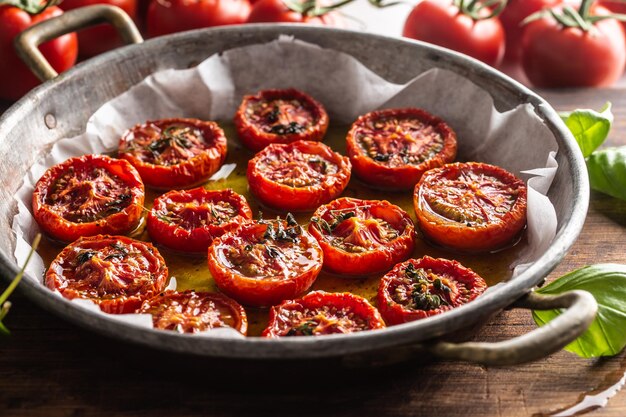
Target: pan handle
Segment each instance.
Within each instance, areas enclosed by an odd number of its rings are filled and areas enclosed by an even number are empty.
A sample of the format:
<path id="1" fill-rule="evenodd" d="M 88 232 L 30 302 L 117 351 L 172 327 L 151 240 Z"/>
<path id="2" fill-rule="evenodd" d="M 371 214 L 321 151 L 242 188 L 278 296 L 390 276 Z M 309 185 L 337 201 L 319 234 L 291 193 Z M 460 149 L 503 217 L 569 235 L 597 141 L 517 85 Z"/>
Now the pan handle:
<path id="1" fill-rule="evenodd" d="M 140 43 L 144 40 L 131 18 L 119 7 L 107 5 L 95 5 L 71 10 L 59 16 L 41 22 L 28 28 L 16 36 L 14 44 L 17 53 L 26 64 L 41 81 L 46 81 L 56 77 L 57 73 L 39 50 L 38 45 L 68 33 L 74 32 L 95 25 L 108 22 L 118 31 L 123 41 L 128 44 Z"/>
<path id="2" fill-rule="evenodd" d="M 439 358 L 467 361 L 492 366 L 504 366 L 521 364 L 538 360 L 558 351 L 584 333 L 593 321 L 597 312 L 597 304 L 593 296 L 585 291 L 576 290 L 557 295 L 541 295 L 531 291 L 511 306 L 515 308 L 522 308 L 534 310 L 566 309 L 563 313 L 545 325 L 526 334 L 509 340 L 495 343 L 479 342 L 452 343 L 443 341 L 427 344 L 404 346 L 375 353 L 346 358 L 346 365 L 352 367 L 387 365 L 423 356 L 426 351 Z"/>

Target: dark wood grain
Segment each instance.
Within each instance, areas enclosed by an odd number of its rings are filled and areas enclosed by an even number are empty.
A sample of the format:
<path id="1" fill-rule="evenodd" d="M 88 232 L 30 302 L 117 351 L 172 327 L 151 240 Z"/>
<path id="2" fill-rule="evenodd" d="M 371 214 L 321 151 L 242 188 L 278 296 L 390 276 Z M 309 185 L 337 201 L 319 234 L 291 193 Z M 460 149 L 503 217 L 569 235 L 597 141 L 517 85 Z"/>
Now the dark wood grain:
<path id="1" fill-rule="evenodd" d="M 407 364 L 382 374 L 365 375 L 348 381 L 331 378 L 313 380 L 306 374 L 288 379 L 286 384 L 269 383 L 266 376 L 239 377 L 218 369 L 193 372 L 189 367 L 176 372 L 162 370 L 170 357 L 163 354 L 143 365 L 137 353 L 127 354 L 128 350 L 118 342 L 102 338 L 77 328 L 49 315 L 17 294 L 7 325 L 14 331 L 10 338 L 0 340 L 0 416 L 173 416 L 209 415 L 215 416 L 271 415 L 337 416 L 441 416 L 524 416 L 548 414 L 574 405 L 586 394 L 595 394 L 616 384 L 626 371 L 626 353 L 607 359 L 585 360 L 563 351 L 537 363 L 507 368 L 489 368 L 468 364 L 443 361 Z M 600 262 L 626 262 L 626 203 L 593 192 L 588 218 L 580 238 L 551 278 L 585 265 Z M 609 141 L 610 145 L 626 144 L 626 89 L 545 92 L 544 96 L 559 110 L 587 107 L 598 108 L 607 100 L 613 101 L 616 122 Z M 535 327 L 529 312 L 514 310 L 499 314 L 478 333 L 476 340 L 501 340 L 528 332 Z M 626 416 L 626 392 L 619 392 L 597 415 L 621 417 Z M 287 364 L 297 376 L 299 364 Z"/>

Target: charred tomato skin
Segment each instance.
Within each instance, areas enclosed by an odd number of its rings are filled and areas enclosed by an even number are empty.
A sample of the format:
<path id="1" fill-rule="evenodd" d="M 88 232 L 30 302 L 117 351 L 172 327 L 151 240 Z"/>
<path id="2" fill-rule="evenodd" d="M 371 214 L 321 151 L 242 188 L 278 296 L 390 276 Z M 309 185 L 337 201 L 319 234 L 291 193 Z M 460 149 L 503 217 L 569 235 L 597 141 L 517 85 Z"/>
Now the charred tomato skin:
<path id="1" fill-rule="evenodd" d="M 325 135 L 329 124 L 329 119 L 323 105 L 305 93 L 295 89 L 287 89 L 283 90 L 272 89 L 260 91 L 255 95 L 244 96 L 243 100 L 235 115 L 234 122 L 239 138 L 247 148 L 257 152 L 273 143 L 291 143 L 299 140 L 316 141 L 321 141 Z M 262 125 L 250 119 L 248 115 L 249 110 L 253 112 L 253 105 L 257 103 L 271 103 L 280 100 L 289 100 L 298 102 L 307 115 L 310 125 L 296 132 L 274 133 L 265 131 Z"/>
<path id="2" fill-rule="evenodd" d="M 389 325 L 395 325 L 425 318 L 445 312 L 473 300 L 486 290 L 487 285 L 483 278 L 470 269 L 453 260 L 433 258 L 426 256 L 419 259 L 410 259 L 397 265 L 381 279 L 378 292 L 378 308 L 385 321 Z M 405 276 L 408 265 L 412 265 L 413 270 L 424 270 L 444 284 L 438 290 L 433 288 L 434 280 L 425 279 L 429 282 L 428 295 L 435 294 L 446 302 L 437 308 L 421 309 L 398 302 L 393 295 L 397 290 L 409 291 L 413 283 L 408 284 Z"/>
<path id="3" fill-rule="evenodd" d="M 91 236 L 101 234 L 122 234 L 132 231 L 138 224 L 141 218 L 145 195 L 144 186 L 138 173 L 133 166 L 126 161 L 115 159 L 102 155 L 86 155 L 84 156 L 71 158 L 62 163 L 49 168 L 36 183 L 32 198 L 32 206 L 35 219 L 40 227 L 49 235 L 55 239 L 65 242 L 71 242 L 83 236 Z M 114 209 L 112 213 L 101 218 L 91 219 L 87 221 L 71 221 L 59 213 L 60 208 L 49 200 L 53 195 L 54 188 L 58 181 L 68 176 L 74 178 L 73 173 L 87 175 L 97 169 L 115 178 L 108 177 L 118 185 L 125 190 L 122 194 L 110 197 L 120 201 L 119 207 L 115 205 L 110 206 L 108 210 Z M 93 178 L 80 181 L 69 188 L 63 188 L 70 193 L 69 198 L 75 201 L 80 196 L 98 184 Z M 98 217 L 100 212 L 97 206 L 93 206 L 92 213 Z M 76 211 L 68 211 L 65 215 L 78 215 Z M 92 197 L 86 201 L 96 205 L 96 201 Z M 61 206 L 68 206 L 69 201 Z"/>
<path id="4" fill-rule="evenodd" d="M 347 186 L 351 176 L 351 165 L 348 158 L 332 151 L 330 147 L 319 142 L 307 141 L 297 141 L 289 144 L 271 144 L 256 155 L 248 164 L 247 176 L 250 190 L 257 199 L 264 205 L 288 212 L 313 210 L 339 196 Z M 310 185 L 297 186 L 286 183 L 291 172 L 309 171 L 315 179 L 305 172 L 306 178 L 314 182 Z M 307 161 L 298 161 L 298 156 L 314 157 L 316 162 L 311 163 L 311 159 Z M 332 164 L 333 173 L 318 172 L 317 167 L 325 172 L 328 163 Z M 281 157 L 276 167 L 270 167 L 266 161 L 271 161 Z M 294 180 L 304 180 L 302 176 Z"/>
<path id="5" fill-rule="evenodd" d="M 136 168 L 146 185 L 158 189 L 187 188 L 192 187 L 209 179 L 222 166 L 227 154 L 227 142 L 224 132 L 215 122 L 181 118 L 172 118 L 150 121 L 137 125 L 125 132 L 120 140 L 118 151 L 119 157 L 128 161 Z M 166 139 L 166 132 L 168 128 L 177 127 L 194 129 L 192 137 L 197 137 L 196 132 L 200 133 L 203 138 L 199 143 L 189 143 L 189 148 L 185 148 L 194 155 L 188 155 L 179 162 L 171 164 L 163 164 L 155 163 L 142 156 L 141 152 Z M 178 144 L 173 140 L 164 146 L 164 151 L 175 149 L 172 143 Z M 138 140 L 145 144 L 138 149 L 133 148 Z"/>
<path id="6" fill-rule="evenodd" d="M 179 333 L 197 333 L 219 327 L 230 327 L 245 335 L 247 334 L 248 322 L 246 313 L 243 307 L 234 300 L 222 294 L 216 293 L 189 291 L 178 292 L 174 291 L 165 291 L 150 299 L 145 301 L 137 311 L 138 314 L 151 314 L 153 318 L 153 326 L 157 329 L 175 331 Z"/>
<path id="7" fill-rule="evenodd" d="M 186 190 L 172 190 L 155 199 L 153 207 L 147 218 L 147 230 L 151 238 L 159 244 L 178 251 L 205 252 L 214 239 L 228 232 L 236 230 L 244 222 L 252 219 L 252 212 L 245 198 L 231 189 L 219 190 L 208 190 L 202 187 Z M 208 216 L 210 207 L 202 207 L 203 204 L 212 205 L 226 204 L 233 215 L 226 220 L 221 221 L 201 223 L 200 216 L 204 215 Z M 168 204 L 177 205 L 175 204 L 185 205 L 181 213 L 174 213 L 168 208 Z M 192 219 L 183 218 L 184 214 Z M 182 224 L 188 221 L 187 225 Z"/>
<path id="8" fill-rule="evenodd" d="M 295 300 L 288 300 L 277 306 L 271 307 L 268 327 L 262 332 L 262 337 L 275 338 L 290 336 L 335 334 L 340 333 L 346 334 L 360 331 L 381 329 L 385 328 L 385 324 L 378 310 L 365 299 L 350 293 L 330 293 L 322 291 L 315 291 Z M 324 327 L 320 320 L 337 321 L 337 317 L 329 317 L 329 309 L 333 309 L 337 316 L 341 316 L 351 328 L 341 328 L 330 326 Z M 312 314 L 301 317 L 299 323 L 295 322 L 294 318 L 289 315 L 293 312 L 306 312 L 307 310 Z M 306 326 L 304 332 L 298 330 L 302 325 Z"/>
<path id="9" fill-rule="evenodd" d="M 414 204 L 419 228 L 427 238 L 441 245 L 462 251 L 484 251 L 495 250 L 507 245 L 522 231 L 526 224 L 527 190 L 523 181 L 502 168 L 484 163 L 470 162 L 449 164 L 441 168 L 431 170 L 425 174 L 415 188 L 414 195 Z M 445 202 L 445 197 L 458 195 L 462 192 L 465 203 L 478 201 L 489 202 L 493 197 L 514 199 L 509 208 L 496 207 L 489 203 L 494 208 L 489 208 L 490 218 L 480 222 L 463 220 L 463 216 L 470 208 L 464 207 L 457 202 Z M 449 211 L 461 214 L 461 221 L 446 217 L 445 213 L 438 213 L 427 200 L 429 195 L 439 204 L 446 204 Z M 475 178 L 468 183 L 462 184 L 460 188 L 456 187 L 450 188 L 444 181 L 457 181 L 460 177 L 467 178 L 473 176 L 479 176 L 486 181 L 480 185 Z M 484 192 L 492 192 L 487 188 L 479 188 L 483 186 L 495 189 L 491 197 Z"/>
<path id="10" fill-rule="evenodd" d="M 413 251 L 415 244 L 415 230 L 413 222 L 408 214 L 399 207 L 384 200 L 363 200 L 345 197 L 335 200 L 328 204 L 320 207 L 315 212 L 309 227 L 309 231 L 318 241 L 324 253 L 324 269 L 333 273 L 350 276 L 358 276 L 369 275 L 386 271 L 399 262 L 409 257 Z M 359 231 L 363 230 L 373 237 L 380 238 L 380 223 L 372 217 L 385 221 L 397 234 L 394 238 L 384 239 L 367 250 L 359 251 L 350 251 L 333 245 L 333 240 L 342 234 L 347 232 L 347 236 L 360 237 Z M 334 220 L 333 213 L 352 213 L 356 215 L 336 224 L 331 233 L 323 225 L 323 221 L 331 227 Z"/>
<path id="11" fill-rule="evenodd" d="M 352 164 L 355 175 L 365 183 L 376 188 L 399 191 L 412 189 L 426 170 L 441 166 L 454 160 L 457 152 L 457 142 L 455 132 L 441 119 L 423 110 L 415 108 L 403 108 L 401 109 L 387 109 L 374 111 L 361 116 L 352 125 L 347 135 L 347 153 Z M 390 166 L 382 160 L 376 160 L 377 156 L 371 157 L 360 143 L 359 132 L 378 122 L 398 120 L 414 120 L 420 123 L 426 128 L 431 128 L 440 138 L 440 149 L 431 156 L 417 164 L 405 163 L 398 166 Z M 391 139 L 382 139 L 382 143 L 390 143 Z M 379 157 L 389 159 L 389 155 L 382 155 Z M 424 143 L 432 145 L 433 140 Z"/>
<path id="12" fill-rule="evenodd" d="M 284 300 L 296 297 L 309 289 L 321 271 L 323 262 L 323 252 L 314 237 L 300 227 L 300 236 L 292 242 L 281 242 L 271 238 L 265 239 L 269 224 L 275 228 L 279 221 L 285 227 L 285 222 L 281 220 L 247 222 L 234 232 L 228 233 L 214 240 L 208 251 L 208 266 L 217 286 L 221 291 L 244 305 L 257 306 L 273 306 Z M 299 264 L 292 260 L 283 267 L 283 276 L 272 272 L 277 264 L 292 254 Z M 241 258 L 241 265 L 251 271 L 262 271 L 257 273 L 251 272 L 247 275 L 232 258 L 236 256 Z M 247 252 L 259 259 L 259 264 L 251 265 Z M 278 248 L 281 252 L 272 256 L 271 247 Z"/>
<path id="13" fill-rule="evenodd" d="M 81 238 L 64 248 L 51 264 L 45 276 L 45 285 L 52 290 L 57 290 L 67 299 L 81 298 L 90 300 L 99 305 L 100 309 L 106 313 L 117 314 L 134 313 L 141 305 L 143 301 L 150 298 L 164 290 L 168 274 L 168 269 L 163 258 L 155 247 L 149 243 L 136 240 L 123 236 L 100 235 Z"/>

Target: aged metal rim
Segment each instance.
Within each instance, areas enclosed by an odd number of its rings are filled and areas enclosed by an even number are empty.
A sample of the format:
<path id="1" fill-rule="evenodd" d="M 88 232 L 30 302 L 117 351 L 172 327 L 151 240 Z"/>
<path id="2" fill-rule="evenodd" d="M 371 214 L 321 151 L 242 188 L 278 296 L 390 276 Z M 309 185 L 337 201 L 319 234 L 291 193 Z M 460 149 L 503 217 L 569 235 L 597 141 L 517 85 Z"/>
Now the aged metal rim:
<path id="1" fill-rule="evenodd" d="M 322 338 L 293 338 L 278 340 L 267 340 L 259 338 L 233 339 L 206 338 L 135 327 L 86 310 L 80 310 L 68 301 L 52 295 L 47 288 L 25 279 L 20 287 L 25 294 L 39 305 L 81 326 L 115 338 L 163 350 L 215 357 L 274 359 L 329 357 L 361 352 L 440 337 L 469 326 L 468 316 L 475 323 L 506 307 L 538 285 L 553 270 L 576 240 L 585 221 L 589 200 L 589 187 L 585 163 L 573 138 L 552 107 L 543 99 L 527 88 L 483 63 L 446 49 L 410 40 L 393 38 L 338 29 L 306 27 L 295 25 L 265 25 L 261 24 L 198 30 L 150 40 L 143 44 L 124 47 L 82 63 L 66 73 L 61 77 L 88 75 L 91 69 L 106 64 L 108 58 L 114 54 L 130 57 L 137 48 L 161 49 L 165 47 L 170 39 L 190 37 L 202 32 L 208 35 L 218 32 L 258 31 L 274 29 L 294 34 L 324 31 L 324 36 L 340 33 L 387 42 L 408 44 L 447 58 L 515 92 L 534 107 L 538 115 L 546 121 L 559 141 L 560 151 L 572 165 L 573 186 L 576 197 L 570 219 L 559 232 L 549 249 L 529 268 L 514 280 L 494 287 L 491 291 L 470 304 L 436 317 L 372 332 L 359 333 L 346 336 L 329 336 Z M 57 83 L 57 79 L 43 84 L 18 102 L 0 118 L 0 126 L 16 124 L 29 105 L 34 105 Z M 0 272 L 5 278 L 14 276 L 18 269 L 10 255 L 0 251 Z"/>

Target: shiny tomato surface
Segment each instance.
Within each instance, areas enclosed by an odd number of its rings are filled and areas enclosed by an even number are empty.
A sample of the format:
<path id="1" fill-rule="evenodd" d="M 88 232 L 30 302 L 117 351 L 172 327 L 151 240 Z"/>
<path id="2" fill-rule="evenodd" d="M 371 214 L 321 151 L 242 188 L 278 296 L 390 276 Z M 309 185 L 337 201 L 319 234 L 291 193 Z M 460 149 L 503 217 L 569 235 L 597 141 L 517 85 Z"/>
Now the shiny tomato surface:
<path id="1" fill-rule="evenodd" d="M 378 304 L 380 312 L 388 325 L 393 325 L 421 319 L 442 313 L 469 302 L 476 298 L 486 290 L 487 285 L 484 279 L 470 269 L 465 267 L 456 261 L 444 259 L 437 259 L 426 256 L 420 259 L 411 259 L 397 265 L 381 279 L 378 294 Z"/>
<path id="2" fill-rule="evenodd" d="M 335 334 L 347 334 L 357 332 L 384 328 L 385 324 L 379 312 L 365 299 L 350 293 L 329 293 L 322 291 L 314 291 L 299 299 L 286 301 L 270 310 L 270 318 L 268 326 L 261 336 L 272 338 L 291 336 L 315 336 Z"/>
<path id="3" fill-rule="evenodd" d="M 491 18 L 479 20 L 475 20 L 468 15 L 462 13 L 452 0 L 423 0 L 416 5 L 407 18 L 403 31 L 403 36 L 427 42 L 460 52 L 480 60 L 491 66 L 499 65 L 504 55 L 505 49 L 505 36 L 503 27 L 497 18 Z M 486 7 L 480 14 L 487 16 L 490 12 Z"/>
<path id="4" fill-rule="evenodd" d="M 292 216 L 287 216 L 287 220 L 265 220 L 247 223 L 235 231 L 216 239 L 208 250 L 208 263 L 209 269 L 219 289 L 236 300 L 246 305 L 259 306 L 269 306 L 277 304 L 286 299 L 294 298 L 310 288 L 321 270 L 323 261 L 323 252 L 316 240 L 296 223 Z"/>
<path id="5" fill-rule="evenodd" d="M 339 196 L 347 186 L 351 175 L 351 165 L 349 159 L 333 151 L 330 147 L 319 142 L 309 141 L 298 141 L 288 144 L 274 144 L 270 145 L 260 152 L 248 162 L 247 177 L 250 190 L 259 201 L 265 205 L 283 211 L 300 211 L 313 210 Z"/>
<path id="6" fill-rule="evenodd" d="M 307 94 L 294 89 L 285 90 L 263 90 L 253 96 L 245 96 L 235 116 L 234 121 L 239 137 L 245 146 L 254 151 L 258 151 L 273 143 L 288 143 L 300 140 L 321 141 L 325 135 L 329 122 L 328 116 L 323 106 Z"/>
<path id="7" fill-rule="evenodd" d="M 415 243 L 414 225 L 408 214 L 399 207 L 385 201 L 348 198 L 340 198 L 318 209 L 311 220 L 309 231 L 319 241 L 324 253 L 324 268 L 330 272 L 346 275 L 367 275 L 386 271 L 395 264 L 409 257 L 413 250 Z"/>
<path id="8" fill-rule="evenodd" d="M 214 239 L 228 232 L 236 230 L 241 224 L 252 218 L 252 212 L 245 198 L 230 189 L 214 191 L 201 187 L 189 190 L 174 190 L 164 194 L 156 199 L 147 219 L 147 229 L 151 239 L 164 246 L 181 251 L 198 252 L 205 252 Z"/>
<path id="9" fill-rule="evenodd" d="M 126 132 L 120 140 L 119 149 L 119 157 L 128 160 L 139 172 L 146 185 L 160 189 L 189 187 L 207 180 L 218 170 L 226 158 L 227 148 L 227 142 L 223 130 L 214 122 L 202 121 L 195 119 L 178 119 L 174 118 L 147 122 L 136 126 Z"/>
<path id="10" fill-rule="evenodd" d="M 230 327 L 245 335 L 247 331 L 247 317 L 245 311 L 241 305 L 223 294 L 189 291 L 180 292 L 172 291 L 166 291 L 148 300 L 144 301 L 141 307 L 137 310 L 137 314 L 151 314 L 153 318 L 153 326 L 157 329 L 174 331 L 180 333 L 198 333 L 221 327 Z"/>
<path id="11" fill-rule="evenodd" d="M 528 24 L 524 31 L 522 39 L 522 64 L 525 74 L 534 86 L 545 88 L 578 87 L 600 87 L 611 86 L 622 76 L 626 62 L 626 46 L 623 26 L 615 19 L 601 20 L 593 24 L 593 28 L 587 32 L 577 28 L 565 28 L 551 17 L 547 16 Z M 605 8 L 597 6 L 592 9 L 592 15 L 604 15 L 610 12 Z"/>
<path id="12" fill-rule="evenodd" d="M 144 202 L 144 187 L 137 171 L 128 162 L 101 155 L 87 155 L 72 158 L 47 170 L 37 183 L 33 193 L 32 204 L 35 220 L 44 231 L 55 239 L 67 242 L 73 241 L 82 236 L 89 236 L 105 233 L 112 234 L 127 233 L 134 229 L 139 223 Z"/>
<path id="13" fill-rule="evenodd" d="M 163 259 L 156 248 L 148 243 L 121 236 L 98 235 L 79 239 L 66 247 L 52 262 L 45 276 L 45 283 L 48 288 L 59 291 L 64 298 L 73 299 L 78 298 L 90 300 L 99 305 L 102 311 L 115 314 L 134 313 L 144 300 L 152 297 L 165 289 L 168 270 Z"/>
<path id="14" fill-rule="evenodd" d="M 499 167 L 482 163 L 471 162 L 450 164 L 427 172 L 416 186 L 414 194 L 414 202 L 419 228 L 432 241 L 451 248 L 470 251 L 485 251 L 498 249 L 512 242 L 526 225 L 527 191 L 525 183 L 514 175 Z"/>
<path id="15" fill-rule="evenodd" d="M 17 7 L 7 6 L 0 6 L 0 99 L 9 100 L 16 100 L 20 98 L 30 90 L 41 83 L 32 72 L 18 56 L 14 48 L 14 39 L 20 33 L 31 26 L 43 21 L 64 14 L 60 8 L 53 6 L 36 15 L 32 15 Z M 70 33 L 44 43 L 39 48 L 46 59 L 55 70 L 60 73 L 72 67 L 76 61 L 78 53 L 78 45 L 76 33 Z"/>
<path id="16" fill-rule="evenodd" d="M 148 7 L 147 16 L 147 32 L 150 37 L 158 36 L 201 28 L 245 23 L 249 17 L 251 7 L 248 0 L 153 0 Z"/>
<path id="17" fill-rule="evenodd" d="M 250 2 L 254 4 L 248 19 L 248 23 L 262 23 L 266 22 L 283 23 L 301 23 L 311 25 L 337 27 L 341 28 L 346 26 L 344 19 L 336 12 L 329 12 L 319 16 L 311 16 L 292 10 L 281 0 L 257 0 Z"/>
<path id="18" fill-rule="evenodd" d="M 457 147 L 456 134 L 444 121 L 420 109 L 407 108 L 403 109 L 394 109 L 378 110 L 359 117 L 347 134 L 347 153 L 353 166 L 354 173 L 366 184 L 386 190 L 400 190 L 411 189 L 417 182 L 425 171 L 453 161 L 456 156 Z"/>
<path id="19" fill-rule="evenodd" d="M 79 49 L 79 54 L 85 58 L 94 56 L 123 45 L 123 41 L 115 29 L 109 24 L 102 24 L 95 27 L 81 30 L 77 33 Z M 58 6 L 65 11 L 82 7 L 100 4 L 104 4 L 119 7 L 134 20 L 137 15 L 137 0 L 63 0 Z"/>

